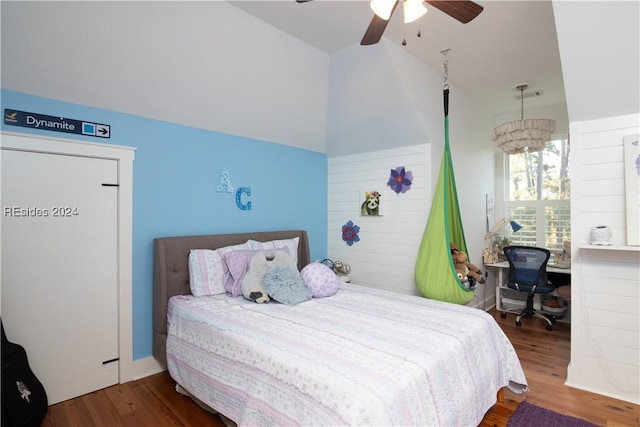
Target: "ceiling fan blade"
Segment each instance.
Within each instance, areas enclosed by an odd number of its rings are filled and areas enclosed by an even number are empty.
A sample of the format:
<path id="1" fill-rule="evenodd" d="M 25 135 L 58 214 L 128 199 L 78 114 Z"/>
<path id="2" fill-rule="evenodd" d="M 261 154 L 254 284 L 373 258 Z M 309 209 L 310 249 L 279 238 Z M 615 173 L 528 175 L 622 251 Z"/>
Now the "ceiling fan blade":
<path id="1" fill-rule="evenodd" d="M 313 0 L 296 0 L 297 3 L 303 3 L 308 2 Z"/>
<path id="2" fill-rule="evenodd" d="M 463 23 L 468 23 L 479 15 L 483 11 L 483 7 L 472 1 L 456 0 L 451 1 L 439 0 L 425 0 L 425 2 Z"/>
<path id="3" fill-rule="evenodd" d="M 375 44 L 379 42 L 388 24 L 389 20 L 385 20 L 381 18 L 374 14 L 373 18 L 370 23 L 360 43 L 362 45 L 370 45 Z M 397 0 L 393 7 L 391 13 L 391 17 L 393 14 L 398 5 L 399 0 Z"/>

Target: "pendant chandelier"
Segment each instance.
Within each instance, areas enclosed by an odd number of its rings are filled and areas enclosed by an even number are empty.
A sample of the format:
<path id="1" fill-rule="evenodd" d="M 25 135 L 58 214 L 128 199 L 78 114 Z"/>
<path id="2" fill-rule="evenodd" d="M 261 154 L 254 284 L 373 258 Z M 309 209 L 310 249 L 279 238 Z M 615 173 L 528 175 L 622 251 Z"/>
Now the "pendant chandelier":
<path id="1" fill-rule="evenodd" d="M 493 140 L 496 141 L 496 145 L 502 149 L 505 154 L 517 154 L 527 152 L 531 152 L 542 151 L 545 147 L 555 129 L 555 121 L 550 119 L 523 119 L 524 91 L 529 86 L 523 83 L 515 88 L 520 91 L 521 105 L 521 119 L 503 124 L 493 129 Z"/>

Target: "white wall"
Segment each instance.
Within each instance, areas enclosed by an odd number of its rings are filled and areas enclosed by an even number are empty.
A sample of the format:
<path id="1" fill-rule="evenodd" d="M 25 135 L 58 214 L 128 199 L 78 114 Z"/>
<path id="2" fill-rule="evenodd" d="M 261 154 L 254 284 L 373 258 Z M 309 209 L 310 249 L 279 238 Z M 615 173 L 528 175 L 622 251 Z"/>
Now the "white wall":
<path id="1" fill-rule="evenodd" d="M 431 201 L 430 156 L 430 144 L 329 158 L 328 169 L 328 255 L 330 259 L 344 261 L 352 267 L 351 280 L 356 283 L 417 296 L 414 278 L 414 270 L 417 251 L 422 237 Z M 391 169 L 402 166 L 413 174 L 413 184 L 407 192 L 397 194 L 387 186 Z M 361 216 L 360 209 L 366 190 L 375 190 L 381 192 L 382 216 Z M 350 220 L 360 227 L 360 241 L 349 246 L 342 240 L 341 227 Z"/>
<path id="2" fill-rule="evenodd" d="M 566 384 L 601 394 L 640 404 L 640 246 L 626 246 L 626 219 L 623 149 L 623 136 L 640 133 L 640 115 L 636 114 L 582 122 L 571 122 L 572 148 L 571 170 L 572 174 L 572 318 L 571 360 Z M 590 227 L 602 224 L 609 225 L 613 232 L 612 247 L 593 247 L 589 245 Z"/>
<path id="3" fill-rule="evenodd" d="M 324 153 L 325 145 L 329 55 L 222 1 L 190 2 L 2 2 L 1 6 L 2 50 L 2 88 L 19 92 L 161 120 L 171 117 L 183 125 L 295 146 Z M 204 85 L 193 85 L 195 81 L 205 81 Z M 46 111 L 38 111 L 43 114 L 56 114 Z"/>
<path id="4" fill-rule="evenodd" d="M 357 44 L 333 54 L 330 61 L 330 80 L 327 141 L 327 153 L 329 157 L 380 150 L 399 145 L 399 141 L 408 146 L 443 140 L 442 119 L 442 79 L 438 74 L 383 37 L 379 44 L 363 47 Z"/>
<path id="5" fill-rule="evenodd" d="M 637 247 L 625 247 L 626 225 L 622 160 L 622 137 L 640 133 L 640 99 L 639 64 L 640 50 L 639 23 L 640 3 L 636 1 L 578 2 L 554 1 L 553 5 L 559 44 L 570 125 L 572 200 L 572 324 L 571 361 L 568 371 L 567 385 L 639 404 L 640 351 L 638 342 L 640 331 L 640 302 L 639 298 L 640 254 Z M 622 250 L 593 249 L 588 246 L 589 230 L 593 225 L 608 224 L 613 230 L 613 242 Z"/>

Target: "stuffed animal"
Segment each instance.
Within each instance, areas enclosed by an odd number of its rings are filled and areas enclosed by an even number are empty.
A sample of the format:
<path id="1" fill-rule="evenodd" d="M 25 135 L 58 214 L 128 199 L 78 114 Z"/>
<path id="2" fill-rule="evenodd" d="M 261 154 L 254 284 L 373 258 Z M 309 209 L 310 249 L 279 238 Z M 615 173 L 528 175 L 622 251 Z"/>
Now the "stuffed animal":
<path id="1" fill-rule="evenodd" d="M 378 191 L 370 191 L 372 192 L 367 191 L 365 194 L 365 200 L 361 206 L 361 215 L 366 216 L 378 216 L 379 214 L 380 197 L 382 197 Z"/>
<path id="2" fill-rule="evenodd" d="M 467 282 L 468 280 L 468 276 L 469 270 L 465 263 L 458 263 L 454 261 L 454 266 L 457 273 L 457 275 L 458 279 L 462 282 Z"/>
<path id="3" fill-rule="evenodd" d="M 333 270 L 338 277 L 339 280 L 346 283 L 350 282 L 349 274 L 351 270 L 351 267 L 347 264 L 343 263 L 343 262 L 338 260 L 333 263 Z"/>
<path id="4" fill-rule="evenodd" d="M 553 263 L 552 267 L 563 268 L 571 268 L 571 241 L 564 240 L 563 243 L 563 250 L 561 251 L 553 252 L 554 256 Z"/>
<path id="5" fill-rule="evenodd" d="M 478 283 L 484 284 L 485 282 L 481 269 L 475 265 L 467 261 L 467 255 L 465 252 L 458 250 L 456 245 L 453 243 L 451 243 L 451 250 L 452 258 L 454 262 L 454 266 L 459 278 L 461 277 L 461 281 L 466 281 L 470 276 Z"/>
<path id="6" fill-rule="evenodd" d="M 279 267 L 293 268 L 296 272 L 297 269 L 290 255 L 283 251 L 277 250 L 265 250 L 263 251 L 258 251 L 250 258 L 248 269 L 242 282 L 242 294 L 247 299 L 259 303 L 265 303 L 269 302 L 270 298 L 266 291 L 263 289 L 262 280 L 266 273 L 274 267 Z"/>
<path id="7" fill-rule="evenodd" d="M 486 248 L 484 248 L 482 253 L 483 261 L 484 264 L 490 264 L 494 263 L 494 259 L 492 253 Z"/>

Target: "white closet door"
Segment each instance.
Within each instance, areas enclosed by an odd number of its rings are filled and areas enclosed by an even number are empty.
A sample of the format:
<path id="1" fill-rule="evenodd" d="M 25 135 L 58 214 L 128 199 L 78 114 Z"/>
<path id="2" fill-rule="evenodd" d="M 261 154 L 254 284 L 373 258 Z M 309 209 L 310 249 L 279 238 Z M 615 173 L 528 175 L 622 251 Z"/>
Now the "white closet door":
<path id="1" fill-rule="evenodd" d="M 114 160 L 20 151 L 2 150 L 2 187 L 1 315 L 9 340 L 25 346 L 31 367 L 44 385 L 52 404 L 118 383 L 118 280 L 117 239 L 118 215 L 117 196 L 118 162 Z"/>

